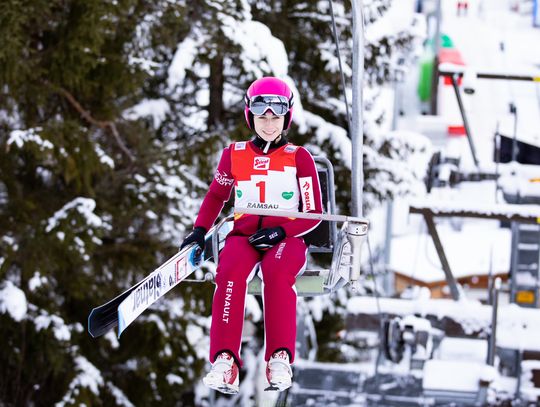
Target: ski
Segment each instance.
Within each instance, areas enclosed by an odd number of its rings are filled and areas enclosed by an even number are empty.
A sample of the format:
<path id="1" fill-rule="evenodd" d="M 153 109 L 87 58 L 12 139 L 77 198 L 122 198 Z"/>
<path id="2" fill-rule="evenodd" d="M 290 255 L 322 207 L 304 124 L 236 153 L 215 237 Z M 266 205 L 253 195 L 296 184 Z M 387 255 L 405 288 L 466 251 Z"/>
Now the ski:
<path id="1" fill-rule="evenodd" d="M 118 306 L 118 337 L 140 314 L 193 272 L 198 268 L 201 263 L 201 255 L 199 247 L 195 244 L 191 244 L 175 255 L 146 278 L 143 283 L 139 285 L 126 296 Z"/>
<path id="2" fill-rule="evenodd" d="M 202 257 L 199 247 L 193 243 L 177 253 L 142 280 L 108 302 L 93 309 L 90 313 L 88 319 L 88 332 L 92 337 L 97 338 L 117 326 L 119 330 L 118 336 L 145 310 L 179 283 L 200 267 L 204 263 L 212 258 L 211 244 L 214 227 L 206 235 L 206 246 Z"/>

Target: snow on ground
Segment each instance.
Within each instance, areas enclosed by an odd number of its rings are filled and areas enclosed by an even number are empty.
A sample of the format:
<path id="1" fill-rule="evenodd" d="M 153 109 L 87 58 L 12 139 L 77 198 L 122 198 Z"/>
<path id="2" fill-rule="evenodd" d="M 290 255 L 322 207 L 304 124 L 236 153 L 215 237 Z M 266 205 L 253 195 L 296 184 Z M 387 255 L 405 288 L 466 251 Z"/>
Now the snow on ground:
<path id="1" fill-rule="evenodd" d="M 481 379 L 492 378 L 496 376 L 495 368 L 486 365 L 482 363 L 446 360 L 427 360 L 424 370 L 423 386 L 426 391 L 433 390 L 445 390 L 476 393 L 478 388 L 478 384 Z M 450 382 L 447 377 L 453 377 Z"/>

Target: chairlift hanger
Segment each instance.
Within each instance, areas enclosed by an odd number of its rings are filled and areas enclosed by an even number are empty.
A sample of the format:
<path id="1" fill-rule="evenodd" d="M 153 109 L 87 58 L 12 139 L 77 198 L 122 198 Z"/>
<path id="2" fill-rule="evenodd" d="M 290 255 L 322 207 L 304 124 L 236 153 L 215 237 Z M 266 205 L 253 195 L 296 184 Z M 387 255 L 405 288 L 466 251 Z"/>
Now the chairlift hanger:
<path id="1" fill-rule="evenodd" d="M 267 211 L 263 213 L 245 209 L 236 209 L 237 212 L 256 214 L 260 215 L 308 217 L 315 215 L 317 219 L 333 222 L 342 222 L 343 224 L 333 244 L 332 264 L 330 270 L 306 271 L 303 276 L 297 277 L 297 291 L 299 296 L 306 296 L 328 294 L 333 292 L 349 283 L 354 292 L 358 289 L 358 281 L 360 274 L 360 258 L 362 242 L 366 240 L 369 222 L 362 217 L 363 163 L 362 164 L 363 126 L 362 86 L 364 70 L 364 63 L 363 42 L 364 38 L 363 1 L 359 0 L 352 1 L 353 31 L 353 71 L 352 86 L 353 90 L 352 111 L 352 117 L 349 112 L 337 30 L 332 0 L 329 0 L 336 51 L 339 63 L 343 95 L 346 106 L 347 120 L 352 143 L 352 217 L 329 214 L 320 215 L 300 213 L 280 213 Z M 217 232 L 213 237 L 212 251 L 217 265 L 218 253 L 223 242 L 220 238 L 219 230 L 232 222 L 232 215 L 222 220 L 217 226 Z M 257 291 L 252 282 L 252 293 L 260 293 L 260 286 Z M 205 280 L 211 279 L 215 276 L 206 274 Z M 330 164 L 331 171 L 333 180 L 333 169 Z M 333 181 L 329 188 L 334 188 Z M 309 280 L 309 284 L 303 285 Z"/>

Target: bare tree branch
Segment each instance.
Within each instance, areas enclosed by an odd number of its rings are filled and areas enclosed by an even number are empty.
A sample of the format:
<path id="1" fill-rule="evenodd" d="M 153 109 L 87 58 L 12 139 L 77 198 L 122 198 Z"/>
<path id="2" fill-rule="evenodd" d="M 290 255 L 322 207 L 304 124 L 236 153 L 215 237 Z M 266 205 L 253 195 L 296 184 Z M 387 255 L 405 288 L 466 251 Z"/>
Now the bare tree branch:
<path id="1" fill-rule="evenodd" d="M 135 158 L 122 140 L 115 124 L 113 121 L 101 121 L 96 119 L 91 115 L 89 111 L 85 110 L 72 94 L 64 88 L 54 86 L 55 90 L 65 97 L 68 101 L 80 114 L 83 118 L 91 124 L 96 126 L 104 130 L 109 130 L 111 134 L 112 134 L 121 150 L 124 152 L 131 162 L 135 162 Z"/>

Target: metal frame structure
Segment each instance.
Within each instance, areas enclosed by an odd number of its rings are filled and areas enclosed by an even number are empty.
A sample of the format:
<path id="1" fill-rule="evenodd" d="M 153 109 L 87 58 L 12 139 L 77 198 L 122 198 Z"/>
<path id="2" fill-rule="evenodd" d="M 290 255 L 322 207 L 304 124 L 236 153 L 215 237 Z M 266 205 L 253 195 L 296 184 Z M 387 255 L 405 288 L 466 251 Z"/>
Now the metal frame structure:
<path id="1" fill-rule="evenodd" d="M 453 300 L 460 300 L 460 292 L 456 281 L 453 275 L 434 221 L 434 217 L 455 217 L 470 218 L 491 219 L 510 222 L 526 224 L 536 224 L 540 223 L 540 209 L 538 214 L 532 214 L 527 216 L 520 214 L 521 205 L 509 204 L 505 205 L 499 211 L 483 212 L 476 211 L 472 208 L 463 208 L 459 210 L 455 210 L 436 208 L 426 205 L 411 204 L 409 208 L 409 212 L 419 214 L 423 216 L 434 244 L 450 290 Z"/>
<path id="2" fill-rule="evenodd" d="M 451 65 L 451 70 L 448 64 L 443 64 L 437 67 L 437 78 L 440 76 L 447 77 L 451 79 L 454 90 L 468 141 L 472 157 L 476 167 L 478 168 L 479 164 L 471 131 L 464 106 L 462 97 L 458 82 L 465 74 L 465 69 L 458 65 Z M 474 72 L 473 74 L 475 78 L 479 79 L 502 80 L 508 80 L 532 82 L 535 83 L 540 82 L 540 76 L 536 75 L 508 74 L 504 73 Z"/>

